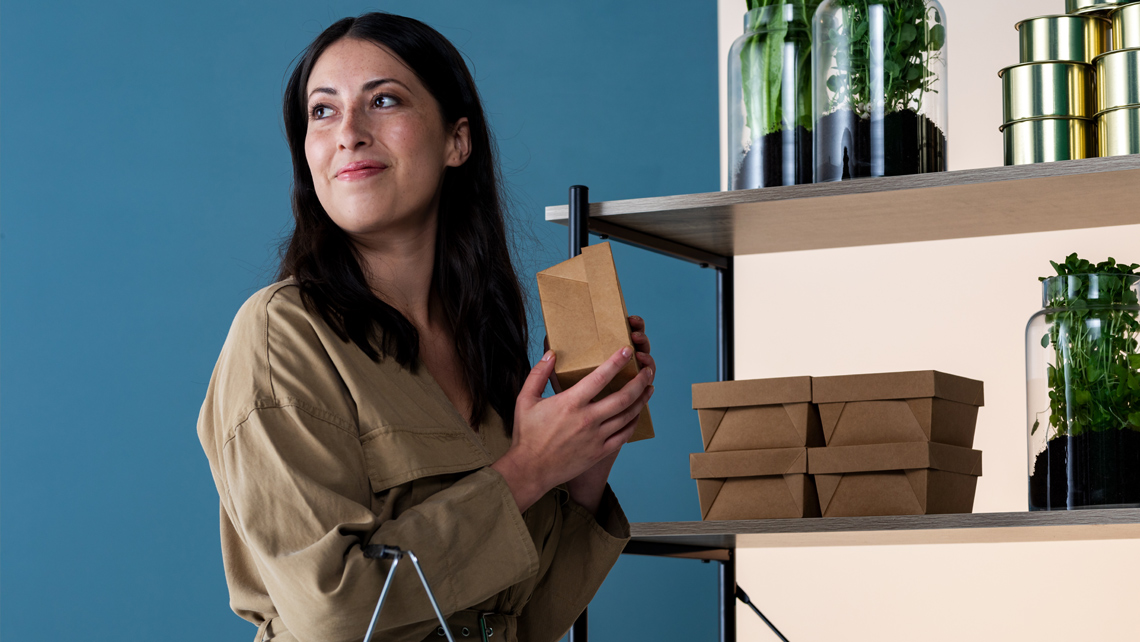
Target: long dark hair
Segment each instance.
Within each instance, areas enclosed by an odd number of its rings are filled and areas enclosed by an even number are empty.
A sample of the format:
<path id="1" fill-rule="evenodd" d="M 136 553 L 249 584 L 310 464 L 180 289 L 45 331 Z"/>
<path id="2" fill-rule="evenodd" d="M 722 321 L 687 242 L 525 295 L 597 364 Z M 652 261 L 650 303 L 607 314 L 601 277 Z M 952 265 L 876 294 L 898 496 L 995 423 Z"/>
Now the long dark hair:
<path id="1" fill-rule="evenodd" d="M 401 313 L 373 294 L 366 281 L 357 251 L 346 233 L 330 219 L 318 199 L 304 150 L 308 118 L 305 90 L 312 68 L 326 48 L 345 37 L 381 44 L 404 60 L 438 102 L 446 124 L 467 116 L 471 141 L 471 154 L 462 166 L 446 168 L 440 198 L 432 285 L 441 299 L 472 401 L 472 424 L 480 424 L 490 404 L 511 431 L 515 401 L 530 366 L 527 353 L 528 335 L 525 306 L 508 247 L 496 151 L 474 81 L 458 50 L 439 33 L 421 21 L 385 13 L 370 13 L 336 22 L 321 33 L 304 52 L 292 72 L 284 94 L 283 107 L 285 129 L 293 161 L 292 207 L 295 221 L 294 231 L 284 246 L 277 280 L 295 277 L 307 307 L 319 314 L 344 342 L 353 342 L 374 361 L 393 357 L 403 366 L 415 371 L 419 350 L 418 331 Z"/>

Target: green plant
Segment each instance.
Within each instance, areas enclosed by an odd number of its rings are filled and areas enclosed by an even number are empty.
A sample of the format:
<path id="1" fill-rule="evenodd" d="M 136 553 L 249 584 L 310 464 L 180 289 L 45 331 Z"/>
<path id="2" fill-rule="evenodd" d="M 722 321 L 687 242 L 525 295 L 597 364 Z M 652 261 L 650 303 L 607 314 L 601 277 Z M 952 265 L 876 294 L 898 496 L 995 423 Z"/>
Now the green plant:
<path id="1" fill-rule="evenodd" d="M 946 39 L 946 29 L 939 11 L 924 0 L 834 0 L 835 7 L 840 9 L 841 20 L 829 27 L 828 39 L 835 46 L 836 65 L 827 80 L 827 87 L 831 94 L 831 110 L 846 104 L 862 117 L 871 114 L 876 100 L 882 97 L 884 114 L 909 109 L 918 112 L 924 93 L 938 93 L 933 84 L 938 80 L 931 64 L 941 58 Z M 882 12 L 883 52 L 883 87 L 881 96 L 872 88 L 872 13 Z"/>
<path id="2" fill-rule="evenodd" d="M 1094 265 L 1073 253 L 1062 263 L 1051 262 L 1057 274 L 1052 277 L 1041 277 L 1046 289 L 1046 320 L 1050 329 L 1041 339 L 1042 348 L 1053 348 L 1053 362 L 1047 366 L 1047 381 L 1049 389 L 1051 438 L 1059 436 L 1077 436 L 1087 432 L 1130 429 L 1140 431 L 1140 358 L 1136 337 L 1140 331 L 1136 285 L 1140 280 L 1136 272 L 1137 264 L 1117 264 L 1113 258 Z M 1035 433 L 1041 423 L 1039 418 L 1030 430 Z"/>
<path id="3" fill-rule="evenodd" d="M 811 19 L 820 0 L 747 0 L 748 11 L 770 7 L 769 10 L 749 15 L 751 22 L 746 30 L 759 32 L 747 39 L 740 53 L 743 95 L 747 124 L 754 139 L 783 129 L 786 124 L 811 130 Z M 795 114 L 784 115 L 783 98 L 784 76 L 789 73 L 794 75 L 792 86 L 795 90 Z M 784 69 L 786 44 L 792 44 L 795 68 L 790 70 Z M 785 6 L 790 7 L 791 21 L 784 10 Z"/>

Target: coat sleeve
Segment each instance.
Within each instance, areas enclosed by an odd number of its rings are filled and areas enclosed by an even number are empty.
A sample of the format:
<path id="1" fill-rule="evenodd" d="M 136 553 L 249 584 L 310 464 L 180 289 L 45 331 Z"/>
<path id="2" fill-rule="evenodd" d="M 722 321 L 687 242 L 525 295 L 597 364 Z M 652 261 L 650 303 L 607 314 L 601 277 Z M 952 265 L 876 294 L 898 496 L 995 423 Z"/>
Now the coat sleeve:
<path id="1" fill-rule="evenodd" d="M 444 614 L 469 607 L 538 572 L 538 553 L 504 478 L 491 468 L 481 468 L 393 518 L 383 518 L 372 511 L 372 495 L 360 442 L 353 427 L 318 409 L 300 403 L 256 408 L 224 445 L 222 466 L 231 517 L 254 560 L 283 625 L 300 641 L 361 640 L 391 563 L 365 558 L 362 547 L 373 543 L 394 546 L 415 551 Z M 398 566 L 389 598 L 377 624 L 384 640 L 422 640 L 437 624 L 411 562 L 404 560 Z"/>
<path id="2" fill-rule="evenodd" d="M 565 634 L 592 599 L 629 540 L 629 524 L 611 488 L 607 485 L 596 517 L 574 501 L 567 499 L 562 506 L 563 519 L 553 563 L 538 584 L 518 620 L 518 640 L 530 642 L 556 642 Z"/>

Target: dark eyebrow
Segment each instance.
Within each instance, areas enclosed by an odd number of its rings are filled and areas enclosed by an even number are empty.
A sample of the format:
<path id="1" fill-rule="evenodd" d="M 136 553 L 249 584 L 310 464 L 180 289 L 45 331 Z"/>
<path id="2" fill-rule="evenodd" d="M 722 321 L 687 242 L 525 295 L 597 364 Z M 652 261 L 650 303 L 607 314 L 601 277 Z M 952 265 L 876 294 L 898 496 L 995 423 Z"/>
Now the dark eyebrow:
<path id="1" fill-rule="evenodd" d="M 410 91 L 406 85 L 399 81 L 393 78 L 382 78 L 367 82 L 363 85 L 362 90 L 367 91 L 374 89 L 384 84 L 393 83 L 401 86 Z"/>
<path id="2" fill-rule="evenodd" d="M 401 82 L 392 78 L 380 78 L 366 82 L 362 87 L 362 91 L 366 92 L 388 83 L 398 84 L 406 89 L 409 89 Z M 338 95 L 337 89 L 329 87 L 317 87 L 309 95 L 310 100 L 314 94 L 321 93 L 331 95 Z"/>

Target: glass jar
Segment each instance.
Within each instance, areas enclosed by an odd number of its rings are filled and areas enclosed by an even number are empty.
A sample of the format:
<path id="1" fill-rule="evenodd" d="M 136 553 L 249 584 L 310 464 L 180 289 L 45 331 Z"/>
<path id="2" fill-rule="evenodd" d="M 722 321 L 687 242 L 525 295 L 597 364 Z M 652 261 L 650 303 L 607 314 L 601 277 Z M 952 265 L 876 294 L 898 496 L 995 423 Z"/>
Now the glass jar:
<path id="1" fill-rule="evenodd" d="M 944 171 L 947 167 L 948 106 L 947 99 L 947 37 L 945 12 L 937 0 L 826 0 L 820 4 L 813 20 L 813 92 L 814 182 Z"/>
<path id="2" fill-rule="evenodd" d="M 744 34 L 733 43 L 728 58 L 728 161 L 730 189 L 747 189 L 812 182 L 810 21 L 819 0 L 749 0 L 750 9 L 744 17 Z"/>
<path id="3" fill-rule="evenodd" d="M 1031 317 L 1026 331 L 1029 499 L 1029 510 L 1048 510 L 1140 506 L 1140 356 L 1138 352 L 1140 276 L 1116 274 L 1079 274 L 1043 279 L 1043 309 Z"/>

